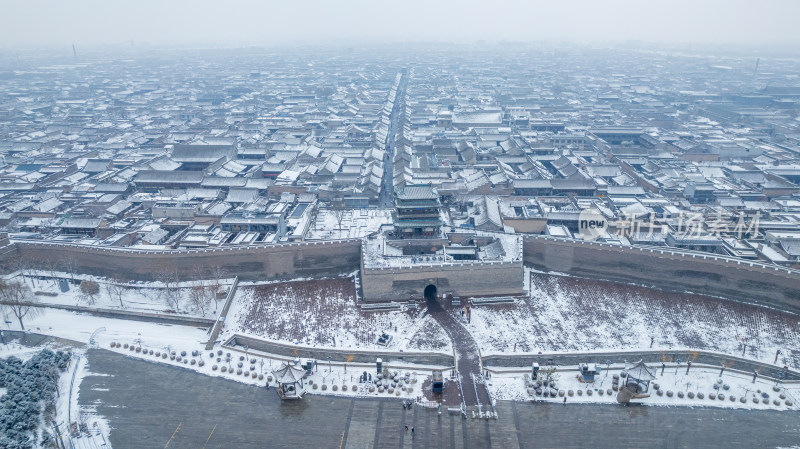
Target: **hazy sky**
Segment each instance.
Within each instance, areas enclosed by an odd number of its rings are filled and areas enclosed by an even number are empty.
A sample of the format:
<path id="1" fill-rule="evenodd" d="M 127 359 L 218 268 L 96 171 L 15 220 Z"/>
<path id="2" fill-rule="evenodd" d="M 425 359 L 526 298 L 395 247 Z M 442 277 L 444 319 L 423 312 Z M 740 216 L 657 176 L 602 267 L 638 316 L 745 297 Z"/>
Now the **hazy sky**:
<path id="1" fill-rule="evenodd" d="M 148 0 L 126 1 L 104 0 L 0 0 L 0 46 L 124 44 L 130 41 L 155 44 L 265 45 L 291 43 L 409 41 L 431 41 L 473 42 L 477 40 L 556 41 L 614 41 L 631 39 L 654 42 L 685 43 L 734 43 L 795 45 L 800 46 L 800 0 L 552 0 L 546 1 L 472 0 L 450 1 L 422 0 L 288 0 L 284 1 L 202 0 Z"/>

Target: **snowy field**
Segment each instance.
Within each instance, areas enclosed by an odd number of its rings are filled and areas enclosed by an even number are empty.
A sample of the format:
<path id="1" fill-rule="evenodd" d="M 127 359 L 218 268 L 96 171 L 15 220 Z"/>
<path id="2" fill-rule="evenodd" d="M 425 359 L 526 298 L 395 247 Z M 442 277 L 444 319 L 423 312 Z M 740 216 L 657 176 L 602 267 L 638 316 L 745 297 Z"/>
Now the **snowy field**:
<path id="1" fill-rule="evenodd" d="M 394 351 L 404 350 L 452 352 L 452 346 L 443 329 L 426 313 L 425 307 L 415 310 L 374 312 L 364 313 L 356 306 L 356 285 L 352 277 L 318 280 L 306 280 L 258 285 L 242 286 L 238 289 L 230 309 L 223 333 L 226 337 L 236 333 L 292 344 L 297 343 L 319 347 L 381 350 L 386 349 Z M 388 347 L 377 345 L 377 339 L 384 332 L 394 337 Z"/>
<path id="2" fill-rule="evenodd" d="M 668 292 L 630 285 L 532 272 L 530 276 L 530 296 L 513 304 L 472 308 L 472 323 L 467 327 L 484 352 L 555 352 L 580 352 L 598 350 L 628 350 L 649 349 L 653 337 L 652 349 L 693 348 L 741 356 L 746 343 L 746 358 L 772 363 L 779 349 L 789 366 L 800 367 L 800 317 L 766 308 L 694 294 Z"/>
<path id="3" fill-rule="evenodd" d="M 316 219 L 305 238 L 311 240 L 318 240 L 348 238 L 361 238 L 378 230 L 384 224 L 391 223 L 391 209 L 349 209 L 341 211 L 322 208 L 318 211 Z M 338 222 L 341 215 L 341 223 Z"/>
<path id="4" fill-rule="evenodd" d="M 179 314 L 200 317 L 215 318 L 224 298 L 214 295 L 216 281 L 212 280 L 181 282 L 176 282 L 168 286 L 161 282 L 121 282 L 106 278 L 86 275 L 73 275 L 59 272 L 27 271 L 23 274 L 17 273 L 6 276 L 7 282 L 22 281 L 34 294 L 39 303 L 74 306 L 89 306 L 101 309 L 113 309 L 137 312 Z M 80 281 L 90 281 L 98 284 L 99 290 L 93 298 L 88 298 L 81 293 Z M 220 279 L 220 289 L 223 293 L 228 285 L 232 283 L 232 279 Z M 58 280 L 65 281 L 69 289 L 65 292 L 61 291 Z"/>

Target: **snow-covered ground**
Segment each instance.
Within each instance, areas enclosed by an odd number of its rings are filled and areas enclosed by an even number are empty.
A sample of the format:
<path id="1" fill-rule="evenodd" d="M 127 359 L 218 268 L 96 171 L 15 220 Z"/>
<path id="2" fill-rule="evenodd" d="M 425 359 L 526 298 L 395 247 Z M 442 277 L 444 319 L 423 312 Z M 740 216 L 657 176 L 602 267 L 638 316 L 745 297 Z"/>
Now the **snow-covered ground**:
<path id="1" fill-rule="evenodd" d="M 88 343 L 94 331 L 104 328 L 95 335 L 94 341 L 97 346 L 129 356 L 143 359 L 157 363 L 165 363 L 193 370 L 203 374 L 215 376 L 255 385 L 263 386 L 273 369 L 277 369 L 288 358 L 281 356 L 249 351 L 246 358 L 255 360 L 256 373 L 265 375 L 262 379 L 247 377 L 235 372 L 241 353 L 225 349 L 222 356 L 218 356 L 215 349 L 213 358 L 204 348 L 208 337 L 206 330 L 183 326 L 174 326 L 96 317 L 63 310 L 45 309 L 44 313 L 30 320 L 25 327 L 33 332 L 73 340 L 80 343 Z M 309 387 L 309 393 L 344 394 L 363 396 L 388 396 L 389 392 L 369 391 L 367 384 L 362 384 L 353 392 L 353 386 L 359 384 L 358 375 L 365 371 L 374 374 L 375 364 L 331 363 L 324 362 L 309 378 L 318 388 Z M 406 365 L 389 366 L 390 370 L 399 372 L 401 377 L 406 373 L 418 380 L 411 385 L 412 391 L 401 391 L 399 397 L 414 398 L 421 395 L 420 387 L 431 373 L 429 367 Z M 30 349 L 13 344 L 0 352 L 0 356 L 15 355 L 33 354 L 41 348 Z M 92 404 L 83 404 L 83 410 L 92 419 L 96 420 L 100 429 L 104 430 L 102 418 L 94 414 Z M 155 356 L 156 353 L 167 353 L 188 354 L 179 361 Z M 87 376 L 86 370 L 80 367 L 77 376 Z M 12 330 L 20 330 L 18 324 L 12 324 L 7 327 Z M 230 364 L 225 359 L 225 353 L 232 353 Z M 243 361 L 244 371 L 250 372 L 248 363 Z M 124 347 L 111 347 L 111 342 L 118 343 Z M 222 366 L 235 370 L 222 372 Z M 190 356 L 194 351 L 199 351 L 199 356 Z M 139 353 L 129 348 L 142 348 Z M 342 385 L 348 385 L 347 391 L 342 390 Z M 328 384 L 326 388 L 322 389 L 322 383 Z M 333 391 L 333 385 L 337 385 L 337 391 Z M 78 403 L 73 402 L 73 411 Z M 83 350 L 77 350 L 79 356 Z M 396 390 L 391 394 L 396 397 Z"/>
<path id="2" fill-rule="evenodd" d="M 788 365 L 797 368 L 800 361 L 800 317 L 770 309 L 696 294 L 666 292 L 637 286 L 533 272 L 530 279 L 530 296 L 511 304 L 472 308 L 471 322 L 467 327 L 484 352 L 542 351 L 585 352 L 597 350 L 642 350 L 651 349 L 692 348 L 742 356 L 743 344 L 747 343 L 746 358 L 772 363 L 778 349 Z"/>
<path id="3" fill-rule="evenodd" d="M 68 339 L 87 344 L 93 332 L 98 331 L 95 340 L 101 346 L 105 343 L 116 340 L 134 341 L 138 339 L 144 344 L 156 346 L 183 346 L 192 347 L 205 344 L 208 339 L 207 330 L 184 326 L 177 326 L 106 318 L 56 309 L 42 309 L 40 314 L 24 321 L 26 329 L 32 332 Z M 15 320 L 6 327 L 13 330 L 20 330 L 19 324 Z"/>
<path id="4" fill-rule="evenodd" d="M 400 310 L 376 312 L 361 312 L 356 305 L 356 286 L 353 277 L 319 280 L 311 280 L 243 286 L 238 289 L 231 306 L 222 334 L 224 338 L 237 333 L 292 344 L 296 343 L 318 347 L 404 351 L 434 351 L 451 353 L 452 346 L 444 330 L 425 312 L 425 308 L 414 310 Z M 388 347 L 377 345 L 377 339 L 384 332 L 394 337 Z"/>
<path id="5" fill-rule="evenodd" d="M 214 318 L 222 304 L 222 299 L 214 300 L 211 294 L 216 281 L 210 280 L 180 282 L 171 287 L 174 291 L 173 299 L 167 300 L 168 296 L 166 286 L 160 282 L 129 282 L 121 283 L 107 278 L 84 275 L 71 275 L 67 273 L 57 272 L 31 271 L 27 270 L 23 273 L 15 273 L 5 277 L 9 280 L 13 279 L 22 281 L 35 293 L 39 303 L 49 304 L 96 307 L 102 309 L 115 309 L 136 312 L 161 313 L 171 313 L 173 306 L 177 304 L 177 313 L 192 316 Z M 192 303 L 190 299 L 191 288 L 199 285 L 208 288 L 209 296 L 202 310 Z M 92 304 L 81 294 L 80 281 L 94 281 L 101 287 Z M 233 279 L 222 279 L 219 286 L 223 292 Z M 59 279 L 67 282 L 69 290 L 62 293 L 59 284 Z"/>
<path id="6" fill-rule="evenodd" d="M 528 283 L 530 296 L 514 304 L 472 308 L 472 321 L 466 325 L 484 353 L 521 351 L 573 351 L 650 349 L 650 335 L 655 336 L 653 349 L 675 346 L 741 354 L 740 340 L 748 342 L 748 357 L 771 363 L 777 348 L 788 354 L 800 345 L 798 334 L 800 318 L 768 309 L 697 295 L 664 292 L 633 286 L 532 272 Z M 452 345 L 444 331 L 423 309 L 364 313 L 357 308 L 355 277 L 242 285 L 236 295 L 224 327 L 223 339 L 236 332 L 285 343 L 335 348 L 452 352 Z M 55 309 L 42 309 L 42 313 L 25 321 L 27 330 L 87 343 L 94 332 L 96 345 L 130 356 L 191 369 L 201 373 L 261 386 L 286 357 L 250 352 L 246 357 L 255 359 L 255 373 L 263 375 L 262 379 L 237 373 L 240 354 L 233 350 L 230 363 L 203 349 L 208 337 L 206 329 L 103 318 Z M 761 380 L 752 385 L 750 376 L 729 371 L 722 378 L 729 387 L 725 401 L 707 399 L 719 372 L 696 365 L 688 376 L 673 367 L 654 381 L 675 395 L 652 396 L 639 402 L 657 405 L 699 405 L 758 408 L 780 408 L 770 404 L 781 392 L 796 402 L 798 387 L 776 393 L 772 383 Z M 373 365 L 322 363 L 311 377 L 311 393 L 363 395 L 389 395 L 358 386 L 357 377 L 362 371 L 373 372 Z M 586 385 L 577 383 L 575 369 L 559 372 L 559 389 L 576 391 L 568 402 L 615 402 L 615 394 L 598 394 L 610 388 L 611 377 L 603 373 L 587 395 Z M 497 399 L 531 399 L 521 370 L 499 370 L 487 382 Z M 405 371 L 417 379 L 410 392 L 401 390 L 400 397 L 414 398 L 430 373 L 430 367 L 396 367 L 402 377 Z M 752 402 L 754 389 L 771 395 L 769 405 Z M 377 337 L 384 332 L 394 337 L 388 348 L 376 344 Z M 678 391 L 706 394 L 706 399 L 678 398 Z M 173 352 L 190 354 L 179 361 L 154 355 Z M 3 356 L 15 353 L 25 356 L 27 349 L 10 345 Z M 96 417 L 101 434 L 108 434 L 101 417 Z M 128 344 L 129 348 L 111 348 L 111 342 Z M 15 322 L 5 326 L 17 330 L 20 326 Z M 251 372 L 245 360 L 241 371 Z M 129 347 L 142 348 L 142 352 L 131 351 Z M 747 403 L 738 402 L 743 395 Z M 546 400 L 563 401 L 563 397 Z"/>
<path id="7" fill-rule="evenodd" d="M 66 440 L 70 432 L 68 423 L 75 422 L 80 428 L 82 424 L 89 432 L 82 432 L 81 438 L 75 438 L 71 441 L 77 447 L 96 447 L 111 448 L 109 437 L 111 429 L 106 419 L 97 413 L 96 408 L 98 404 L 79 404 L 79 398 L 82 381 L 87 375 L 97 375 L 89 371 L 84 353 L 86 348 L 72 349 L 73 356 L 70 366 L 66 373 L 62 375 L 59 384 L 59 388 L 62 393 L 56 409 L 56 421 L 59 425 L 59 429 Z"/>
<path id="8" fill-rule="evenodd" d="M 695 366 L 686 375 L 686 366 L 678 367 L 673 365 L 667 367 L 662 376 L 660 369 L 650 369 L 657 377 L 651 382 L 650 397 L 634 400 L 630 402 L 652 405 L 710 406 L 717 407 L 757 409 L 797 410 L 797 400 L 800 396 L 800 384 L 777 385 L 773 382 L 758 378 L 754 384 L 751 375 L 736 372 L 729 370 L 724 373 L 719 389 L 713 388 L 719 378 L 719 369 Z M 623 366 L 612 366 L 609 370 L 601 372 L 593 383 L 583 383 L 577 378 L 578 370 L 576 366 L 562 366 L 555 372 L 556 390 L 564 391 L 555 397 L 539 395 L 529 386 L 530 373 L 523 374 L 517 370 L 499 370 L 486 381 L 495 399 L 518 400 L 534 400 L 563 403 L 566 396 L 568 403 L 597 403 L 616 404 L 617 392 L 612 390 L 613 375 L 619 375 Z M 656 393 L 655 384 L 664 392 L 661 396 Z M 767 402 L 762 397 L 761 392 L 769 394 Z M 780 401 L 780 406 L 773 403 L 776 399 Z M 689 392 L 693 392 L 694 398 L 689 398 Z M 787 399 L 791 402 L 791 407 L 785 403 Z M 704 397 L 700 400 L 698 393 L 702 393 Z M 753 401 L 754 397 L 759 399 L 758 404 Z M 724 400 L 719 399 L 720 394 L 724 395 Z M 777 387 L 779 391 L 774 391 L 772 387 Z M 741 397 L 745 397 L 745 402 L 741 402 Z M 684 397 L 678 397 L 680 391 Z M 786 398 L 780 399 L 782 393 Z M 569 395 L 570 389 L 574 395 Z M 671 398 L 667 392 L 672 392 Z M 711 399 L 712 393 L 716 398 Z"/>
<path id="9" fill-rule="evenodd" d="M 391 215 L 392 209 L 349 209 L 342 211 L 337 211 L 323 208 L 318 211 L 316 219 L 306 235 L 306 240 L 317 240 L 347 238 L 360 238 L 378 231 L 381 225 L 392 223 Z M 340 226 L 337 214 L 342 214 Z"/>

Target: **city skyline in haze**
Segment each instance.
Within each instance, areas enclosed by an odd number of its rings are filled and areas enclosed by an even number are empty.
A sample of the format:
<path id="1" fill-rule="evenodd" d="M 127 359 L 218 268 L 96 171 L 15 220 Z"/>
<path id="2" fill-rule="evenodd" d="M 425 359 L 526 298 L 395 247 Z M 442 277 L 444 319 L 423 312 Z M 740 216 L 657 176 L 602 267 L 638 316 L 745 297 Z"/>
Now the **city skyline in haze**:
<path id="1" fill-rule="evenodd" d="M 0 46 L 8 48 L 46 46 L 102 46 L 135 43 L 154 45 L 245 45 L 344 44 L 430 41 L 462 43 L 509 41 L 525 42 L 562 41 L 580 42 L 641 41 L 647 43 L 733 45 L 757 47 L 800 45 L 800 32 L 794 21 L 800 14 L 800 1 L 768 0 L 757 3 L 738 0 L 722 0 L 656 2 L 627 0 L 547 2 L 495 1 L 430 2 L 411 0 L 400 3 L 369 2 L 361 0 L 330 2 L 313 0 L 304 2 L 259 2 L 236 0 L 222 3 L 202 0 L 157 2 L 152 0 L 133 2 L 112 2 L 93 0 L 62 2 L 43 0 L 16 2 L 1 0 L 0 5 Z"/>

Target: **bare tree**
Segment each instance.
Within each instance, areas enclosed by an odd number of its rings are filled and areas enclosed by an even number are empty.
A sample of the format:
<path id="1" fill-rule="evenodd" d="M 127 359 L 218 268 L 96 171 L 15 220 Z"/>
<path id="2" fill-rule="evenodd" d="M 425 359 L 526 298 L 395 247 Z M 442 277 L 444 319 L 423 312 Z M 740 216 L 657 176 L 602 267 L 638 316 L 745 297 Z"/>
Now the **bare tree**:
<path id="1" fill-rule="evenodd" d="M 196 285 L 190 289 L 189 293 L 189 297 L 190 303 L 200 311 L 202 315 L 205 315 L 206 308 L 209 304 L 211 297 L 211 289 L 203 285 Z"/>
<path id="2" fill-rule="evenodd" d="M 45 257 L 43 260 L 43 265 L 44 269 L 48 271 L 49 274 L 54 285 L 58 285 L 58 280 L 56 274 L 58 270 L 59 266 L 59 261 L 51 257 Z"/>
<path id="3" fill-rule="evenodd" d="M 213 292 L 212 299 L 214 300 L 215 308 L 215 313 L 217 310 L 219 301 L 221 300 L 219 293 L 222 286 L 221 282 L 228 275 L 226 269 L 221 266 L 217 265 L 212 267 L 210 271 L 213 283 Z"/>
<path id="4" fill-rule="evenodd" d="M 345 213 L 346 212 L 342 209 L 334 209 L 333 212 L 337 223 L 338 237 L 341 238 L 342 227 L 342 223 Z"/>
<path id="5" fill-rule="evenodd" d="M 200 281 L 204 286 L 204 280 L 207 279 L 208 271 L 207 267 L 199 265 L 194 265 L 191 271 L 191 276 L 194 281 Z"/>
<path id="6" fill-rule="evenodd" d="M 40 313 L 40 309 L 34 306 L 39 300 L 26 285 L 20 281 L 14 281 L 7 283 L 4 281 L 0 280 L 0 299 L 3 307 L 10 310 L 18 320 L 23 331 L 24 329 L 23 318 L 36 316 Z"/>
<path id="7" fill-rule="evenodd" d="M 34 254 L 28 253 L 23 253 L 23 256 L 19 258 L 18 266 L 20 275 L 27 277 L 30 281 L 32 288 L 36 288 L 36 271 L 42 264 L 40 258 Z"/>
<path id="8" fill-rule="evenodd" d="M 197 265 L 192 268 L 192 277 L 197 284 L 189 290 L 189 302 L 204 315 L 207 307 L 215 294 L 213 285 L 208 285 L 206 279 L 209 270 L 203 266 Z"/>
<path id="9" fill-rule="evenodd" d="M 20 257 L 12 257 L 8 258 L 4 265 L 5 271 L 9 274 L 16 274 L 22 275 L 24 270 L 25 258 L 19 254 L 19 250 L 18 249 L 16 255 Z"/>
<path id="10" fill-rule="evenodd" d="M 80 282 L 81 298 L 91 305 L 95 304 L 98 296 L 100 292 L 100 287 L 98 283 L 94 281 L 89 280 L 85 280 Z"/>
<path id="11" fill-rule="evenodd" d="M 348 209 L 344 205 L 343 201 L 336 201 L 331 204 L 330 210 L 334 217 L 337 223 L 338 237 L 341 238 L 342 228 L 342 224 L 345 216 Z"/>
<path id="12" fill-rule="evenodd" d="M 127 285 L 126 287 L 127 280 L 123 278 L 118 276 L 111 279 L 105 285 L 105 290 L 109 297 L 118 301 L 119 301 L 120 307 L 124 307 L 123 298 L 127 290 Z"/>
<path id="13" fill-rule="evenodd" d="M 72 281 L 75 280 L 74 276 L 77 269 L 77 258 L 71 254 L 67 254 L 61 259 L 60 263 L 62 268 L 65 272 L 69 273 Z"/>
<path id="14" fill-rule="evenodd" d="M 158 269 L 155 275 L 155 279 L 163 284 L 165 288 L 165 292 L 164 299 L 169 307 L 173 310 L 177 312 L 180 304 L 180 289 L 178 288 L 179 278 L 177 267 L 169 264 L 162 264 Z"/>

